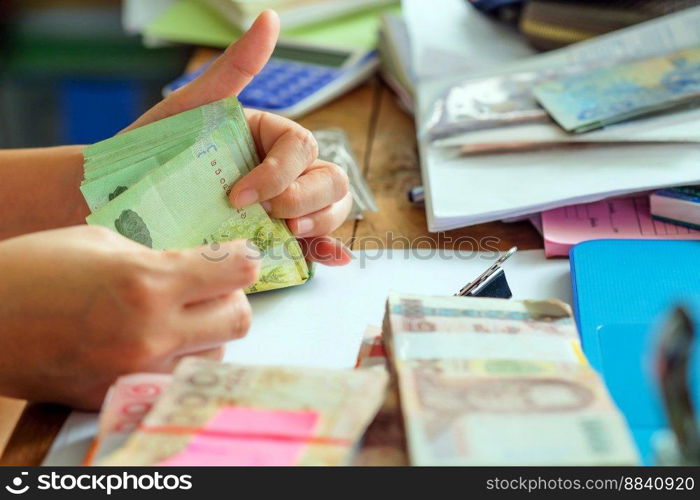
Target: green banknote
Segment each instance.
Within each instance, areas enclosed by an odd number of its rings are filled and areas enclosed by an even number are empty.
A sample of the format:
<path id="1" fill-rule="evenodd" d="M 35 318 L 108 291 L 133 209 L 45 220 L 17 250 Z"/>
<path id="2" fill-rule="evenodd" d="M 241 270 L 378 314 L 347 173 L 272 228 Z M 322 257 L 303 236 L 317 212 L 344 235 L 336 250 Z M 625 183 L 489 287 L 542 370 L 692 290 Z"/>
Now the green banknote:
<path id="1" fill-rule="evenodd" d="M 591 71 L 537 84 L 534 88 L 534 93 L 538 101 L 566 131 L 583 132 L 644 115 L 691 104 L 700 98 L 700 46 L 659 57 L 614 66 L 599 68 Z"/>
<path id="2" fill-rule="evenodd" d="M 234 183 L 258 164 L 254 143 L 240 105 L 235 98 L 229 98 L 154 123 L 89 147 L 85 153 L 85 179 L 81 189 L 92 211 L 87 223 L 108 227 L 137 242 L 154 249 L 186 249 L 208 244 L 212 246 L 212 256 L 203 253 L 203 258 L 215 259 L 226 258 L 215 253 L 220 242 L 238 239 L 248 239 L 262 251 L 262 265 L 259 280 L 246 291 L 250 293 L 300 284 L 309 280 L 309 270 L 298 243 L 283 221 L 270 218 L 259 203 L 239 210 L 231 207 L 227 194 Z"/>

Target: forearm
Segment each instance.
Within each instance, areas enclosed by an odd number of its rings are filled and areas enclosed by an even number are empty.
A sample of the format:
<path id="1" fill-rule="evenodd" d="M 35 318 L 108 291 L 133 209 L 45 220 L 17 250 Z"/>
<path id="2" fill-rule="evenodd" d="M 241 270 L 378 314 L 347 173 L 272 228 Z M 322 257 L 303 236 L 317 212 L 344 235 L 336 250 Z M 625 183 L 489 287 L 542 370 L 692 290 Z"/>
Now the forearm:
<path id="1" fill-rule="evenodd" d="M 82 153 L 83 146 L 62 146 L 62 147 L 0 151 L 0 213 L 2 217 L 0 224 L 0 240 L 21 234 L 85 223 L 89 211 L 79 189 L 82 173 L 83 158 Z"/>

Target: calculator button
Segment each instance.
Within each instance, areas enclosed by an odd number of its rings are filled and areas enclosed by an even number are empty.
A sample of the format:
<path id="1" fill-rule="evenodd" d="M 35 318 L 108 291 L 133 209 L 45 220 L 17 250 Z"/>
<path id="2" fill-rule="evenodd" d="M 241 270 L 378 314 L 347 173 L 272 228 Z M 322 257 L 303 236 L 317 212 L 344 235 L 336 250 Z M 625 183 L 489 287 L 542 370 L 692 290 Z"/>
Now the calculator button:
<path id="1" fill-rule="evenodd" d="M 330 69 L 312 65 L 294 63 L 287 61 L 277 61 L 271 60 L 241 93 L 240 98 L 243 105 L 277 110 L 291 107 L 315 93 L 325 85 L 337 77 L 341 72 L 335 69 Z"/>

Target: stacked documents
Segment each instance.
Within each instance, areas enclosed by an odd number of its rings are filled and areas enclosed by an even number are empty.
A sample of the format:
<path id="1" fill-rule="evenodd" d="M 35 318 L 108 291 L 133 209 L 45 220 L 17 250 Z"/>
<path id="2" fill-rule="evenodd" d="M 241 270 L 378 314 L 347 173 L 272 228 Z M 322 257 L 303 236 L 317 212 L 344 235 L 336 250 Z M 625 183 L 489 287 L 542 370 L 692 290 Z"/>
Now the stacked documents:
<path id="1" fill-rule="evenodd" d="M 235 182 L 259 164 L 255 145 L 242 109 L 236 98 L 232 97 L 181 113 L 100 142 L 85 149 L 84 179 L 81 185 L 81 190 L 92 213 L 87 219 L 88 223 L 107 227 L 152 249 L 185 249 L 237 239 L 247 239 L 260 250 L 262 258 L 260 278 L 246 291 L 256 292 L 301 284 L 309 280 L 309 270 L 298 242 L 282 220 L 271 219 L 259 203 L 242 209 L 234 209 L 228 200 L 228 193 Z"/>
<path id="2" fill-rule="evenodd" d="M 639 459 L 623 417 L 612 401 L 602 381 L 583 356 L 569 306 L 559 301 L 519 301 L 499 299 L 418 296 L 391 294 L 387 302 L 384 330 L 398 384 L 410 458 L 412 465 L 634 465 Z"/>
<path id="3" fill-rule="evenodd" d="M 677 240 L 700 240 L 700 224 L 697 228 L 687 227 L 667 218 L 663 220 L 652 216 L 649 195 L 643 195 L 612 198 L 595 202 L 558 208 L 542 212 L 541 217 L 541 226 L 544 239 L 545 253 L 547 257 L 568 257 L 571 248 L 580 242 L 598 239 L 654 239 Z"/>
<path id="4" fill-rule="evenodd" d="M 465 19 L 466 3 L 446 1 L 448 9 L 438 12 L 419 0 L 404 0 L 404 13 L 411 41 L 417 85 L 419 143 L 429 229 L 439 231 L 501 219 L 523 216 L 549 209 L 663 187 L 700 183 L 698 132 L 699 111 L 693 107 L 675 108 L 673 113 L 654 114 L 582 134 L 571 134 L 549 118 L 548 113 L 540 107 L 532 88 L 549 80 L 562 80 L 603 65 L 611 66 L 664 56 L 700 45 L 700 8 L 691 8 L 536 57 L 525 57 L 525 40 L 502 35 L 491 20 L 473 10 Z M 452 61 L 461 48 L 463 52 L 484 50 L 467 61 L 479 61 L 486 55 L 493 61 L 476 67 Z M 458 31 L 482 34 L 482 40 L 465 39 L 465 35 L 454 35 L 452 47 L 443 35 Z M 436 34 L 435 23 L 443 22 L 442 33 Z"/>
<path id="5" fill-rule="evenodd" d="M 381 28 L 379 36 L 378 49 L 382 63 L 381 73 L 385 81 L 396 93 L 403 108 L 409 112 L 414 113 L 415 77 L 411 65 L 410 39 L 408 35 L 406 24 L 402 16 L 398 14 L 389 13 L 383 15 Z"/>
<path id="6" fill-rule="evenodd" d="M 258 13 L 268 8 L 274 8 L 281 16 L 280 46 L 315 50 L 366 51 L 375 48 L 379 23 L 379 14 L 394 7 L 398 0 L 266 0 L 259 1 L 207 0 L 158 0 L 154 2 L 141 0 L 128 0 L 123 22 L 128 31 L 140 33 L 147 45 L 157 46 L 174 42 L 224 48 L 240 37 Z"/>
<path id="7" fill-rule="evenodd" d="M 294 465 L 341 465 L 349 463 L 354 447 L 375 415 L 384 398 L 387 379 L 386 371 L 379 369 L 351 370 L 334 370 L 231 365 L 186 357 L 176 368 L 172 380 L 124 445 L 100 461 L 99 465 L 132 466 L 168 465 L 172 466 L 237 465 L 287 466 Z"/>
<path id="8" fill-rule="evenodd" d="M 246 29 L 250 27 L 257 16 L 266 9 L 274 9 L 280 16 L 281 22 L 285 28 L 294 28 L 344 16 L 365 9 L 391 3 L 395 0 L 201 0 L 214 8 L 240 29 Z"/>

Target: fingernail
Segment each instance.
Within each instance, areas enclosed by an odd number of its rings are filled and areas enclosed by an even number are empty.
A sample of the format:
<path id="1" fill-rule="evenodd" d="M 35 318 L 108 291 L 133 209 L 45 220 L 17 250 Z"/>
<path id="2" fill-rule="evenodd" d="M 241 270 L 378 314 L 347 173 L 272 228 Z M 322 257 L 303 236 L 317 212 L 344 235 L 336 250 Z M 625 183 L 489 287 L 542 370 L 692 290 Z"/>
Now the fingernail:
<path id="1" fill-rule="evenodd" d="M 235 198 L 234 203 L 237 208 L 243 208 L 251 205 L 257 202 L 258 198 L 258 193 L 253 189 L 243 189 Z"/>
<path id="2" fill-rule="evenodd" d="M 266 211 L 264 212 L 270 213 L 271 209 L 271 202 L 269 201 L 265 201 L 261 202 L 261 204 L 262 208 Z"/>
<path id="3" fill-rule="evenodd" d="M 310 218 L 304 217 L 297 220 L 297 230 L 296 235 L 303 235 L 308 233 L 313 230 L 314 224 L 313 220 Z"/>

